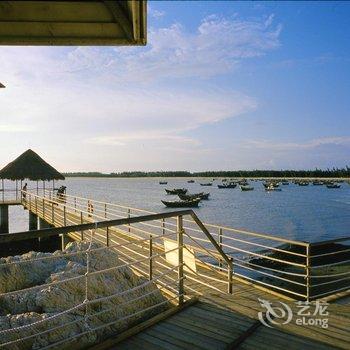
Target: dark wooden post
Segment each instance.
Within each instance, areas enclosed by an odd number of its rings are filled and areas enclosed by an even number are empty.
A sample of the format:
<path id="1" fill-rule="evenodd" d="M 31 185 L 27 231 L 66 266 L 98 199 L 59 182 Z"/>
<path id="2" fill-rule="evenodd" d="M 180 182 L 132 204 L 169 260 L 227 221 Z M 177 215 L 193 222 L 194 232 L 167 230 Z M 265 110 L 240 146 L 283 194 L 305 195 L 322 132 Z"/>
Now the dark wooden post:
<path id="1" fill-rule="evenodd" d="M 0 205 L 0 233 L 9 233 L 9 216 L 8 205 Z"/>
<path id="2" fill-rule="evenodd" d="M 177 232 L 178 254 L 178 291 L 179 297 L 178 301 L 179 305 L 182 305 L 184 301 L 184 281 L 183 276 L 184 278 L 183 271 L 184 271 L 183 266 L 183 218 L 181 215 L 177 217 Z"/>
<path id="3" fill-rule="evenodd" d="M 150 235 L 149 244 L 149 280 L 151 281 L 153 277 L 153 262 L 152 258 L 153 252 L 153 240 L 152 235 Z"/>

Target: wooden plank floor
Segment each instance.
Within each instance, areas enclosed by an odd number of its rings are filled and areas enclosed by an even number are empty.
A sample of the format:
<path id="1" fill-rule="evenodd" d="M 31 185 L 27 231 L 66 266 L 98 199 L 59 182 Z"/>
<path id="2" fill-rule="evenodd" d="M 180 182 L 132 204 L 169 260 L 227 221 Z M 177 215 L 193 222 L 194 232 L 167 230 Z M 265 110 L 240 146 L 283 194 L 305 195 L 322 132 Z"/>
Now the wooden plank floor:
<path id="1" fill-rule="evenodd" d="M 228 349 L 233 342 L 246 333 L 249 328 L 258 321 L 227 308 L 223 308 L 214 304 L 201 301 L 173 316 L 110 348 L 111 350 L 120 349 L 124 350 L 133 349 L 192 349 L 215 350 Z M 337 349 L 336 347 L 313 340 L 302 336 L 298 334 L 294 334 L 276 329 L 271 329 L 261 325 L 256 331 L 235 347 L 239 349 L 247 349 L 251 350 L 260 349 L 293 349 L 297 350 L 302 349 L 318 350 L 329 349 Z"/>
<path id="2" fill-rule="evenodd" d="M 226 293 L 227 284 L 203 279 L 204 283 L 197 283 L 189 273 L 184 285 L 187 295 L 200 295 L 200 302 L 124 341 L 110 349 L 228 349 L 232 343 L 245 333 L 251 326 L 257 322 L 259 311 L 264 311 L 259 302 L 259 298 L 271 301 L 281 301 L 280 298 L 246 283 L 234 280 L 232 295 Z M 340 349 L 350 349 L 350 306 L 346 298 L 344 304 L 333 303 L 328 307 L 329 315 L 329 327 L 325 329 L 312 326 L 299 326 L 295 324 L 295 317 L 288 325 L 277 325 L 275 329 L 261 325 L 236 348 L 243 349 Z M 39 203 L 36 212 L 40 218 L 44 218 L 43 211 L 45 212 L 45 220 L 56 226 L 63 226 L 63 210 L 59 207 L 55 207 L 55 216 L 53 222 L 50 213 L 50 206 L 43 208 Z M 148 254 L 148 246 L 139 243 L 131 246 L 131 250 L 118 250 L 125 262 L 136 260 L 140 258 L 139 254 Z M 113 229 L 110 233 L 110 237 L 114 243 L 125 243 L 133 240 L 126 229 Z M 225 274 L 199 266 L 198 272 L 213 278 L 221 278 L 225 281 Z M 69 224 L 82 222 L 80 216 L 75 211 L 66 213 Z M 163 267 L 157 265 L 153 268 L 155 274 L 164 272 L 166 268 L 172 267 L 162 260 Z M 282 300 L 291 307 L 295 316 L 297 313 L 295 301 Z M 103 230 L 99 230 L 96 235 L 101 238 L 101 243 L 105 242 L 106 235 Z M 135 273 L 147 273 L 148 266 L 140 265 L 140 270 Z M 167 277 L 176 279 L 176 270 Z M 80 233 L 76 233 L 73 238 L 80 239 Z M 161 246 L 156 246 L 155 252 L 161 251 Z M 84 222 L 90 222 L 90 218 L 84 218 Z M 220 292 L 214 291 L 212 287 L 216 287 Z M 200 277 L 193 275 L 196 279 Z"/>

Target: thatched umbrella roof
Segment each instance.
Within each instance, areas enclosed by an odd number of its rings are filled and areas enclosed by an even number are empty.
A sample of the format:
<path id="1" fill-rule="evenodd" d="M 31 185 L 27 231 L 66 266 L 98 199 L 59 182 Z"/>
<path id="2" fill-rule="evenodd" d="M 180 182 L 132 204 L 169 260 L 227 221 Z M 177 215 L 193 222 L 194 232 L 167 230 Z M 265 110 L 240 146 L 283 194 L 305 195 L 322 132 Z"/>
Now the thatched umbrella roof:
<path id="1" fill-rule="evenodd" d="M 0 172 L 0 179 L 18 180 L 22 180 L 26 179 L 35 181 L 42 180 L 42 181 L 49 180 L 65 180 L 64 176 L 55 169 L 41 158 L 40 156 L 30 149 L 22 154 L 17 158 L 4 167 Z"/>

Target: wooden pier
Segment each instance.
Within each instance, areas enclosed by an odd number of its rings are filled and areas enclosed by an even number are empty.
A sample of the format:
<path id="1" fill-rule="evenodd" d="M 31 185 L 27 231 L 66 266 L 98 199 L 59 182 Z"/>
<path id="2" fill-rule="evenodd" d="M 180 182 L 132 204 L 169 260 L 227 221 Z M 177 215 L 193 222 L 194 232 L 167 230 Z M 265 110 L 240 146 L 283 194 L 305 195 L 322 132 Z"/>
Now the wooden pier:
<path id="1" fill-rule="evenodd" d="M 293 297 L 281 293 L 275 289 L 259 285 L 234 273 L 231 258 L 223 251 L 221 242 L 214 239 L 207 225 L 203 224 L 191 210 L 186 210 L 156 214 L 137 209 L 75 197 L 65 196 L 57 198 L 52 192 L 47 191 L 41 195 L 27 192 L 21 203 L 33 216 L 45 223 L 48 228 L 35 231 L 0 236 L 0 242 L 13 242 L 31 238 L 48 239 L 59 234 L 62 238 L 62 247 L 70 240 L 85 240 L 92 236 L 88 233 L 94 228 L 93 240 L 117 250 L 122 262 L 130 265 L 135 274 L 151 279 L 155 276 L 164 276 L 165 278 L 156 282 L 160 288 L 173 281 L 178 281 L 175 289 L 166 289 L 166 294 L 171 296 L 173 292 L 177 301 L 171 311 L 167 311 L 125 332 L 92 347 L 92 349 L 278 349 L 348 349 L 349 343 L 350 305 L 333 302 L 328 307 L 328 328 L 322 328 L 311 325 L 300 326 L 295 323 L 298 309 Z M 278 303 L 282 301 L 293 310 L 293 318 L 286 324 L 274 324 L 272 329 L 261 324 L 258 317 L 259 312 L 264 312 L 259 299 Z M 167 253 L 178 248 L 177 260 L 179 264 L 176 270 Z M 132 264 L 136 261 L 141 261 L 137 266 Z M 171 249 L 171 244 L 175 244 L 175 248 Z"/>

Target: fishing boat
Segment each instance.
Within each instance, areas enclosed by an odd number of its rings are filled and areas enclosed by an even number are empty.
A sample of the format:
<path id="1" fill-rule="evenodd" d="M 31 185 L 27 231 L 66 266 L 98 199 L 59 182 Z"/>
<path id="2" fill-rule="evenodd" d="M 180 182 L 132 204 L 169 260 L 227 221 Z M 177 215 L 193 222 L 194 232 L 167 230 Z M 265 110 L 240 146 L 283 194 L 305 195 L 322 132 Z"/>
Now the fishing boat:
<path id="1" fill-rule="evenodd" d="M 212 183 L 210 182 L 208 183 L 200 183 L 201 186 L 212 186 Z"/>
<path id="2" fill-rule="evenodd" d="M 329 184 L 328 183 L 327 188 L 334 189 L 339 188 L 342 186 L 338 184 Z"/>
<path id="3" fill-rule="evenodd" d="M 194 183 L 196 181 L 194 180 L 188 180 L 187 183 Z"/>
<path id="4" fill-rule="evenodd" d="M 165 190 L 167 194 L 176 195 L 181 194 L 185 194 L 187 193 L 187 189 L 181 188 L 183 189 L 176 188 L 178 189 L 165 189 Z"/>
<path id="5" fill-rule="evenodd" d="M 190 194 L 178 194 L 179 198 L 182 200 L 190 200 L 194 199 L 199 198 L 202 200 L 208 200 L 209 198 L 210 193 L 206 193 L 200 192 L 202 193 Z"/>
<path id="6" fill-rule="evenodd" d="M 242 191 L 250 191 L 254 190 L 254 187 L 249 186 L 245 185 L 241 185 L 240 187 Z"/>
<path id="7" fill-rule="evenodd" d="M 248 186 L 248 184 L 247 180 L 240 180 L 242 181 L 238 181 L 238 184 L 242 186 Z"/>
<path id="8" fill-rule="evenodd" d="M 298 182 L 298 185 L 301 186 L 307 186 L 310 184 L 307 182 Z"/>
<path id="9" fill-rule="evenodd" d="M 289 182 L 287 181 L 282 181 L 282 183 L 281 181 L 282 185 L 289 185 Z"/>
<path id="10" fill-rule="evenodd" d="M 221 189 L 230 188 L 234 188 L 238 185 L 235 183 L 230 183 L 226 184 L 218 184 L 218 188 Z"/>
<path id="11" fill-rule="evenodd" d="M 169 182 L 165 181 L 159 181 L 159 184 L 161 185 L 165 185 Z"/>
<path id="12" fill-rule="evenodd" d="M 271 187 L 278 188 L 279 186 L 280 185 L 276 182 L 266 182 L 262 184 L 264 185 L 263 186 L 266 188 Z"/>
<path id="13" fill-rule="evenodd" d="M 165 206 L 173 208 L 184 207 L 198 207 L 198 205 L 201 200 L 200 198 L 195 198 L 197 199 L 188 200 L 170 201 L 161 200 L 161 201 Z"/>
<path id="14" fill-rule="evenodd" d="M 282 191 L 282 189 L 280 188 L 275 187 L 272 185 L 271 185 L 267 187 L 266 186 L 265 191 Z"/>
<path id="15" fill-rule="evenodd" d="M 323 182 L 318 180 L 314 180 L 316 181 L 313 181 L 313 185 L 318 186 L 323 185 Z"/>

